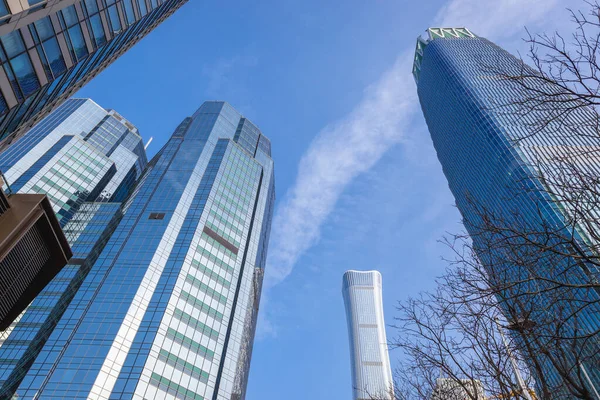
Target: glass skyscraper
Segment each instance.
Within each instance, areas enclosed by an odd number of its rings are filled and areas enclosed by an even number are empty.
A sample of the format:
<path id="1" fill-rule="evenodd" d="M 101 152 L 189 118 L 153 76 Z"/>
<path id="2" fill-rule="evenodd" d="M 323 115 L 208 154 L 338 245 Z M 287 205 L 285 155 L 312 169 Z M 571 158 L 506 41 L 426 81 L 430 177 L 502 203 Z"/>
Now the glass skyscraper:
<path id="1" fill-rule="evenodd" d="M 141 137 L 134 126 L 113 110 L 106 110 L 89 99 L 69 99 L 62 105 L 0 154 L 0 166 L 12 191 L 16 193 L 40 193 L 47 194 L 63 227 L 84 201 L 122 201 L 128 195 L 147 164 L 147 160 Z"/>
<path id="2" fill-rule="evenodd" d="M 387 343 L 383 310 L 382 291 L 382 277 L 378 271 L 357 271 L 351 270 L 344 273 L 342 290 L 345 306 L 351 357 L 351 368 L 354 400 L 366 400 L 375 398 L 382 400 L 386 399 L 390 400 L 394 399 L 394 390 Z"/>
<path id="3" fill-rule="evenodd" d="M 16 387 L 27 373 L 32 363 L 37 357 L 87 275 L 122 217 L 121 204 L 112 202 L 102 203 L 84 203 L 79 210 L 63 230 L 73 253 L 72 258 L 42 290 L 26 309 L 8 329 L 0 333 L 0 394 L 0 398 L 6 398 L 13 395 Z"/>
<path id="4" fill-rule="evenodd" d="M 79 0 L 74 2 L 66 0 L 0 0 L 0 102 L 0 146 L 4 147 L 59 105 L 179 8 L 187 0 Z"/>
<path id="5" fill-rule="evenodd" d="M 557 161 L 562 156 L 583 156 L 585 170 L 600 173 L 600 164 L 589 158 L 600 146 L 593 122 L 597 118 L 591 109 L 580 107 L 567 114 L 571 123 L 563 126 L 555 116 L 561 114 L 560 101 L 525 115 L 519 104 L 525 97 L 524 89 L 509 79 L 504 79 L 501 73 L 518 76 L 524 71 L 536 74 L 518 59 L 489 41 L 474 34 L 465 28 L 430 28 L 426 37 L 418 37 L 413 70 L 421 105 L 438 157 L 478 256 L 486 266 L 494 265 L 496 274 L 502 270 L 507 283 L 527 278 L 530 270 L 536 271 L 537 276 L 552 279 L 566 271 L 573 284 L 598 279 L 598 272 L 595 267 L 564 257 L 558 260 L 540 250 L 531 257 L 539 257 L 534 264 L 517 268 L 507 262 L 503 251 L 485 247 L 494 234 L 480 230 L 483 224 L 482 208 L 495 219 L 509 225 L 530 227 L 533 232 L 542 232 L 548 227 L 581 243 L 589 243 L 585 227 L 577 226 L 571 231 L 568 225 L 571 209 L 559 200 L 560 188 L 555 185 L 565 172 Z M 553 301 L 546 292 L 526 300 L 538 303 L 537 312 L 517 318 L 531 318 L 533 323 L 546 314 L 563 312 L 557 320 L 581 306 L 570 318 L 562 321 L 564 332 L 577 329 L 581 338 L 600 329 L 600 311 L 597 305 L 598 293 L 591 289 L 572 290 L 569 302 Z M 577 363 L 567 356 L 563 359 L 566 367 L 581 368 L 587 384 L 600 389 L 600 370 L 598 360 L 600 345 L 597 337 L 577 343 L 583 358 Z M 501 303 L 506 311 L 517 304 L 513 298 Z M 552 366 L 546 365 L 550 383 L 559 384 L 551 372 Z M 540 127 L 534 124 L 534 118 L 552 122 Z M 545 285 L 540 281 L 528 288 L 534 292 Z M 550 240 L 549 245 L 563 246 Z"/>
<path id="6" fill-rule="evenodd" d="M 110 203 L 85 203 L 64 228 L 76 255 L 81 249 L 83 258 L 97 242 L 95 261 L 86 267 L 87 259 L 79 260 L 87 269 L 76 292 L 57 279 L 54 291 L 72 297 L 61 311 L 61 316 L 34 345 L 30 344 L 32 324 L 43 324 L 47 319 L 37 317 L 37 312 L 48 312 L 44 309 L 29 309 L 0 348 L 0 396 L 16 395 L 20 398 L 171 399 L 243 399 L 245 394 L 274 203 L 274 177 L 270 143 L 253 124 L 224 102 L 205 102 L 194 115 L 183 120 L 166 144 L 150 162 L 130 197 L 120 206 Z M 97 241 L 102 234 L 109 239 Z"/>

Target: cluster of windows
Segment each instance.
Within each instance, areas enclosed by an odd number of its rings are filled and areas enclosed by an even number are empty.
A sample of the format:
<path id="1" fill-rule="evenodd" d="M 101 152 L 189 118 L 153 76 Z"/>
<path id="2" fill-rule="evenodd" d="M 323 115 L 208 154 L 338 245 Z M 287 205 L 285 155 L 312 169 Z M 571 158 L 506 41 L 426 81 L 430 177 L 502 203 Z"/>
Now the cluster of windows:
<path id="1" fill-rule="evenodd" d="M 154 385 L 162 389 L 166 392 L 171 394 L 177 398 L 182 398 L 185 400 L 204 400 L 204 397 L 197 394 L 190 390 L 155 373 L 152 373 L 151 382 Z"/>
<path id="2" fill-rule="evenodd" d="M 82 202 L 98 185 L 100 181 L 107 173 L 111 167 L 112 163 L 81 140 L 74 138 L 55 157 L 56 159 L 48 163 L 36 173 L 23 188 L 24 192 L 30 191 L 47 194 L 55 210 L 61 217 L 70 211 L 71 207 Z"/>
<path id="3" fill-rule="evenodd" d="M 196 366 L 188 362 L 165 350 L 161 350 L 159 354 L 159 359 L 161 359 L 170 365 L 196 378 L 202 382 L 206 383 L 208 380 L 209 374 Z"/>
<path id="4" fill-rule="evenodd" d="M 78 82 L 88 80 L 93 71 L 106 65 L 105 61 L 111 60 L 117 51 L 147 34 L 153 24 L 172 12 L 182 4 L 181 0 L 81 0 L 79 2 L 30 24 L 26 27 L 0 37 L 0 61 L 9 79 L 15 96 L 19 105 L 9 110 L 4 96 L 0 95 L 0 140 L 43 109 L 59 99 Z M 33 53 L 25 46 L 24 34 L 32 35 L 33 50 L 43 66 L 46 84 L 42 84 L 33 67 Z M 60 39 L 62 33 L 68 53 L 61 52 Z M 90 38 L 90 44 L 85 41 L 86 33 Z M 127 21 L 127 26 L 122 26 L 121 19 Z M 107 37 L 106 32 L 111 32 L 111 37 Z"/>
<path id="5" fill-rule="evenodd" d="M 23 186 L 45 165 L 69 142 L 70 142 L 73 136 L 64 136 L 58 141 L 47 151 L 26 171 L 11 185 L 11 189 L 15 192 L 20 191 Z"/>
<path id="6" fill-rule="evenodd" d="M 51 81 L 63 74 L 66 70 L 66 65 L 53 29 L 51 20 L 48 16 L 28 25 L 33 39 L 36 45 L 36 49 L 41 60 L 48 80 Z"/>
<path id="7" fill-rule="evenodd" d="M 260 131 L 252 124 L 244 118 L 241 118 L 236 132 L 234 136 L 234 140 L 243 148 L 251 154 L 254 155 L 260 134 Z"/>
<path id="8" fill-rule="evenodd" d="M 85 114 L 81 114 L 79 108 L 87 100 L 81 99 L 70 99 L 62 105 L 27 132 L 27 134 L 20 138 L 0 154 L 0 169 L 5 173 L 28 153 L 53 131 L 67 120 L 76 120 L 75 123 L 79 125 L 82 120 L 94 117 L 85 108 Z"/>

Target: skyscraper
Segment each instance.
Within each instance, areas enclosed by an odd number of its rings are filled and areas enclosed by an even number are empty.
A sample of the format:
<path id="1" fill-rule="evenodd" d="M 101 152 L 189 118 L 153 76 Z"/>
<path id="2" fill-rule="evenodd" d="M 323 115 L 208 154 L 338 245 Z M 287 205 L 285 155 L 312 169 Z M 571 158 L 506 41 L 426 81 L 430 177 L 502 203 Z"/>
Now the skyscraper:
<path id="1" fill-rule="evenodd" d="M 224 102 L 207 102 L 177 127 L 170 139 L 149 164 L 135 189 L 120 211 L 120 221 L 58 322 L 40 348 L 34 360 L 16 365 L 25 371 L 18 380 L 0 374 L 3 395 L 15 394 L 21 397 L 54 398 L 138 398 L 243 399 L 245 394 L 274 203 L 274 178 L 270 143 L 253 124 Z M 0 367 L 12 368 L 12 376 L 20 375 L 9 358 L 10 336 L 0 348 Z M 65 228 L 67 235 L 82 230 L 74 225 L 86 203 Z M 35 314 L 31 314 L 30 324 L 35 321 Z M 20 330 L 17 323 L 13 335 Z"/>
<path id="2" fill-rule="evenodd" d="M 544 291 L 544 278 L 552 279 L 565 273 L 572 283 L 582 283 L 591 278 L 597 282 L 597 269 L 568 257 L 557 258 L 539 248 L 532 255 L 522 252 L 524 262 L 532 261 L 517 268 L 517 258 L 510 262 L 502 250 L 486 245 L 499 234 L 486 231 L 482 209 L 492 218 L 506 226 L 529 227 L 530 232 L 541 232 L 538 236 L 532 234 L 528 240 L 541 238 L 545 229 L 551 229 L 578 243 L 587 242 L 585 226 L 569 227 L 569 205 L 560 202 L 554 194 L 561 193 L 554 183 L 566 172 L 557 168 L 559 158 L 564 155 L 584 155 L 586 170 L 600 172 L 600 164 L 591 156 L 600 146 L 594 126 L 596 114 L 586 107 L 579 107 L 571 113 L 564 113 L 573 122 L 568 128 L 560 122 L 535 126 L 532 120 L 559 121 L 553 116 L 561 114 L 561 102 L 554 102 L 524 116 L 521 106 L 526 95 L 523 88 L 512 80 L 503 78 L 503 74 L 518 76 L 524 72 L 537 76 L 535 72 L 518 59 L 489 41 L 474 34 L 465 28 L 429 28 L 426 37 L 418 37 L 413 70 L 421 106 L 440 162 L 478 256 L 488 269 L 494 265 L 494 277 L 501 272 L 503 283 L 527 282 L 521 286 L 535 295 L 504 299 L 501 304 L 506 314 L 510 310 L 521 310 L 524 303 L 535 305 L 527 314 L 506 316 L 515 330 L 542 324 L 545 320 L 555 318 L 568 337 L 575 334 L 584 337 L 600 329 L 598 294 L 595 290 L 569 289 L 569 301 L 552 300 L 550 291 Z M 559 355 L 555 364 L 543 362 L 549 383 L 561 387 L 553 368 L 561 363 L 564 370 L 580 370 L 591 391 L 593 386 L 600 389 L 600 371 L 597 358 L 600 350 L 596 339 L 571 343 L 582 358 L 575 362 L 572 357 L 574 352 L 567 356 Z M 563 249 L 564 242 L 548 239 L 548 245 Z M 538 83 L 546 89 L 551 91 L 551 83 Z M 531 271 L 538 281 L 528 283 Z M 549 325 L 548 330 L 558 329 L 559 325 Z M 556 354 L 566 349 L 556 349 Z"/>
<path id="3" fill-rule="evenodd" d="M 345 305 L 350 347 L 353 390 L 353 400 L 365 400 L 373 398 L 382 399 L 393 399 L 393 378 L 391 372 L 385 328 L 382 299 L 382 281 L 381 274 L 377 271 L 355 271 L 351 270 L 344 273 L 342 291 Z"/>
<path id="4" fill-rule="evenodd" d="M 40 193 L 47 194 L 63 227 L 84 201 L 122 201 L 132 189 L 147 163 L 146 155 L 140 135 L 134 126 L 113 110 L 106 110 L 89 99 L 69 99 L 62 105 L 0 154 L 0 169 L 4 174 L 13 191 L 17 193 Z"/>
<path id="5" fill-rule="evenodd" d="M 0 147 L 4 147 L 59 105 L 146 35 L 181 6 L 186 0 L 79 0 L 74 2 L 66 0 L 31 0 L 27 1 L 3 0 L 0 4 L 0 77 Z"/>
<path id="6" fill-rule="evenodd" d="M 4 354 L 0 360 L 0 399 L 12 394 L 40 352 L 90 271 L 122 217 L 121 203 L 95 203 L 84 203 L 63 229 L 67 240 L 71 246 L 72 256 L 66 265 L 56 275 L 46 286 L 42 288 L 38 295 L 24 304 L 27 308 L 6 330 L 0 333 L 0 353 Z M 21 196 L 43 196 L 30 194 Z"/>

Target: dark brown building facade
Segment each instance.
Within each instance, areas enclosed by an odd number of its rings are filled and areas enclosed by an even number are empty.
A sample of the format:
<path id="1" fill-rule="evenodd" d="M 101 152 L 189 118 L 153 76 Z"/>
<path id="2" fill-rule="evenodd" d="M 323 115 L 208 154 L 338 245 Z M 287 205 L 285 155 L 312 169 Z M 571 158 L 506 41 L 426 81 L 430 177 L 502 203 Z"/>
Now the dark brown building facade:
<path id="1" fill-rule="evenodd" d="M 2 189 L 2 181 L 0 177 L 0 330 L 5 330 L 11 323 L 30 303 L 35 297 L 66 264 L 72 254 L 71 250 L 48 199 L 44 194 L 6 194 Z"/>

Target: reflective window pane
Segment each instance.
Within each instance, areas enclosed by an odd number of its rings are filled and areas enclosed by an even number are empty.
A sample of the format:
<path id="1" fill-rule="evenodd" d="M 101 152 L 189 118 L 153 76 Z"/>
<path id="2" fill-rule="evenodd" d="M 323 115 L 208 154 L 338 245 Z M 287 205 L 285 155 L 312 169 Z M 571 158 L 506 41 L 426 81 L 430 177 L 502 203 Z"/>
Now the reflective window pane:
<path id="1" fill-rule="evenodd" d="M 90 18 L 90 22 L 92 29 L 92 33 L 95 40 L 97 46 L 99 47 L 103 45 L 107 42 L 101 19 L 98 13 Z"/>
<path id="2" fill-rule="evenodd" d="M 76 25 L 68 29 L 69 36 L 76 56 L 79 61 L 84 58 L 88 55 L 88 51 L 83 36 L 80 25 Z"/>
<path id="3" fill-rule="evenodd" d="M 108 9 L 109 16 L 113 31 L 113 33 L 116 33 L 121 31 L 121 26 L 118 14 L 118 12 L 115 5 L 111 5 Z"/>
<path id="4" fill-rule="evenodd" d="M 54 76 L 56 77 L 62 74 L 66 70 L 66 66 L 56 38 L 54 37 L 42 43 L 49 63 Z"/>
<path id="5" fill-rule="evenodd" d="M 8 57 L 11 58 L 20 53 L 25 51 L 25 47 L 20 33 L 19 31 L 14 31 L 5 35 L 0 38 Z"/>
<path id="6" fill-rule="evenodd" d="M 6 3 L 4 0 L 0 0 L 0 17 L 3 17 L 10 14 L 7 7 Z"/>
<path id="7" fill-rule="evenodd" d="M 50 66 L 43 50 L 41 45 L 35 46 L 41 61 L 48 80 L 52 80 L 54 78 L 53 77 Z"/>
<path id="8" fill-rule="evenodd" d="M 0 114 L 4 114 L 8 109 L 8 107 L 3 95 L 0 92 Z"/>
<path id="9" fill-rule="evenodd" d="M 95 0 L 85 0 L 85 5 L 87 10 L 89 14 L 92 14 L 98 12 L 98 8 L 97 1 Z"/>
<path id="10" fill-rule="evenodd" d="M 4 64 L 4 69 L 5 71 L 17 98 L 19 101 L 23 99 L 20 88 L 10 66 L 8 64 Z"/>
<path id="11" fill-rule="evenodd" d="M 125 7 L 126 18 L 127 22 L 129 25 L 135 22 L 135 17 L 133 7 L 132 0 L 123 0 Z"/>
<path id="12" fill-rule="evenodd" d="M 22 90 L 24 95 L 27 96 L 31 94 L 40 87 L 39 82 L 36 75 L 34 71 L 28 54 L 25 53 L 11 60 L 10 62 L 16 76 L 16 78 Z"/>
<path id="13" fill-rule="evenodd" d="M 37 30 L 37 32 L 39 36 L 42 41 L 54 36 L 54 29 L 53 29 L 51 21 L 49 17 L 45 17 L 45 18 L 39 20 L 35 22 L 35 26 Z"/>
<path id="14" fill-rule="evenodd" d="M 141 16 L 142 16 L 146 15 L 147 11 L 147 9 L 146 5 L 145 0 L 138 0 L 139 7 Z"/>
<path id="15" fill-rule="evenodd" d="M 62 10 L 63 16 L 67 25 L 67 27 L 73 26 L 73 25 L 78 23 L 78 19 L 75 8 L 74 6 L 70 6 Z"/>

